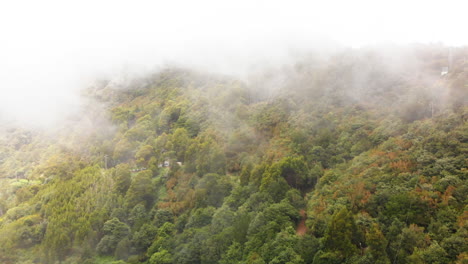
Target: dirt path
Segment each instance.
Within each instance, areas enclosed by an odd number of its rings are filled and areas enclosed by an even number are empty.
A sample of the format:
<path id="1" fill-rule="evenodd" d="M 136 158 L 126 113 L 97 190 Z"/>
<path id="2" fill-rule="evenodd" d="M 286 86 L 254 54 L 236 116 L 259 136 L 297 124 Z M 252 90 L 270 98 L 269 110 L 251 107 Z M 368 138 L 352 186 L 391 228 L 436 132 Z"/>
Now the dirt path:
<path id="1" fill-rule="evenodd" d="M 305 221 L 307 217 L 306 213 L 304 209 L 301 209 L 299 212 L 301 216 L 301 219 L 298 225 L 297 224 L 296 233 L 299 236 L 303 236 L 307 232 L 307 228 L 305 224 Z"/>

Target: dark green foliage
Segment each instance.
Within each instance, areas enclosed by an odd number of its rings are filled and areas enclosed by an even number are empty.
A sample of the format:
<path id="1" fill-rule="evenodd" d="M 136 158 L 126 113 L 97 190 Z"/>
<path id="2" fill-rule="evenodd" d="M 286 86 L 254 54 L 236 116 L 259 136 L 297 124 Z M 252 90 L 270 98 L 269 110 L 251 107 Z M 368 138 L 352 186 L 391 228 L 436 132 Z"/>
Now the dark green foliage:
<path id="1" fill-rule="evenodd" d="M 304 263 L 312 263 L 315 255 L 319 249 L 320 247 L 319 240 L 316 238 L 312 236 L 305 236 L 301 238 L 300 238 L 295 245 L 295 251 L 301 256 L 304 261 Z"/>
<path id="2" fill-rule="evenodd" d="M 416 197 L 412 197 L 407 194 L 398 194 L 390 197 L 386 203 L 383 211 L 383 215 L 388 218 L 397 218 L 401 221 L 408 223 L 406 224 L 414 223 L 419 225 L 426 226 L 429 224 L 431 209 L 427 203 L 423 201 Z"/>
<path id="3" fill-rule="evenodd" d="M 149 248 L 155 238 L 158 231 L 158 229 L 154 226 L 150 224 L 146 223 L 137 231 L 135 232 L 134 233 L 132 238 L 133 244 L 138 252 L 145 252 L 147 248 Z"/>
<path id="4" fill-rule="evenodd" d="M 105 223 L 103 227 L 104 236 L 100 241 L 97 246 L 97 251 L 101 254 L 113 254 L 116 249 L 118 245 L 122 240 L 126 239 L 128 240 L 127 236 L 130 234 L 130 228 L 126 224 L 121 222 L 117 218 L 113 218 Z"/>
<path id="5" fill-rule="evenodd" d="M 316 180 L 311 177 L 308 167 L 304 161 L 303 157 L 287 157 L 274 164 L 270 167 L 267 175 L 265 176 L 269 178 L 264 181 L 271 181 L 270 177 L 271 178 L 278 180 L 282 178 L 286 181 L 288 185 L 292 187 L 297 189 L 306 190 L 312 187 Z"/>
<path id="6" fill-rule="evenodd" d="M 468 131 L 465 84 L 468 80 L 461 63 L 455 60 L 453 71 L 438 83 L 446 89 L 440 96 L 430 89 L 442 50 L 436 47 L 427 47 L 413 54 L 419 64 L 429 66 L 417 72 L 402 65 L 397 70 L 386 66 L 387 57 L 372 50 L 352 51 L 330 57 L 325 63 L 304 59 L 280 71 L 272 70 L 265 76 L 285 79 L 273 85 L 279 90 L 265 91 L 272 83 L 261 78 L 258 82 L 244 82 L 231 77 L 203 74 L 181 69 L 166 69 L 140 80 L 145 85 L 115 90 L 110 87 L 87 92 L 105 104 L 105 111 L 88 108 L 93 124 L 106 124 L 95 117 L 109 115 L 113 126 L 84 132 L 72 126 L 52 136 L 19 128 L 0 130 L 0 263 L 204 263 L 361 263 L 464 263 L 468 256 L 467 214 L 468 178 L 466 158 L 468 151 Z"/>
<path id="7" fill-rule="evenodd" d="M 344 262 L 343 259 L 342 255 L 338 252 L 331 252 L 329 251 L 327 252 L 320 251 L 316 253 L 313 259 L 313 264 L 339 264 Z"/>
<path id="8" fill-rule="evenodd" d="M 147 222 L 148 222 L 149 218 L 145 207 L 143 203 L 139 203 L 131 210 L 129 215 L 128 218 L 128 222 L 133 230 L 135 231 L 139 230 L 141 226 Z"/>
<path id="9" fill-rule="evenodd" d="M 240 263 L 243 258 L 242 247 L 240 243 L 236 242 L 234 242 L 223 255 L 219 263 L 221 264 L 225 264 Z"/>
<path id="10" fill-rule="evenodd" d="M 349 258 L 354 255 L 358 253 L 360 245 L 364 242 L 362 238 L 351 214 L 345 207 L 333 215 L 326 232 L 323 238 L 323 244 L 327 251 L 333 252 L 334 257 L 338 257 L 343 260 Z"/>
<path id="11" fill-rule="evenodd" d="M 156 236 L 153 241 L 150 247 L 148 248 L 147 253 L 148 256 L 152 256 L 155 253 L 164 249 L 171 250 L 169 249 L 173 248 L 173 243 L 172 238 L 174 234 L 175 230 L 174 225 L 171 223 L 166 223 L 158 229 L 157 232 Z"/>
<path id="12" fill-rule="evenodd" d="M 196 160 L 196 170 L 198 175 L 201 176 L 205 174 L 210 173 L 224 174 L 226 170 L 226 158 L 224 153 L 219 146 L 209 141 L 202 143 L 199 147 L 198 157 Z"/>
<path id="13" fill-rule="evenodd" d="M 190 218 L 189 217 L 188 221 L 186 225 L 186 228 L 198 228 L 203 227 L 210 224 L 215 210 L 213 207 L 208 207 L 206 208 L 200 208 L 193 211 Z"/>
<path id="14" fill-rule="evenodd" d="M 154 201 L 155 197 L 154 188 L 153 188 L 151 179 L 152 177 L 151 171 L 146 170 L 136 174 L 132 180 L 132 182 L 126 194 L 125 200 L 127 208 L 132 208 L 138 204 L 143 202 L 144 207 L 149 208 L 151 207 Z"/>
<path id="15" fill-rule="evenodd" d="M 166 222 L 171 223 L 174 221 L 174 217 L 172 213 L 171 212 L 167 210 L 161 209 L 162 210 L 157 210 L 154 216 L 154 218 L 153 222 L 155 226 L 159 228 L 160 227 L 166 223 Z"/>
<path id="16" fill-rule="evenodd" d="M 118 243 L 115 249 L 114 255 L 116 259 L 121 260 L 127 260 L 130 255 L 130 252 L 132 248 L 130 240 L 128 238 L 124 238 Z"/>
<path id="17" fill-rule="evenodd" d="M 390 263 L 390 261 L 386 253 L 386 249 L 388 244 L 388 242 L 379 227 L 378 224 L 373 224 L 367 234 L 366 239 L 366 243 L 367 243 L 369 247 L 369 251 L 368 251 L 371 256 L 372 261 L 375 263 Z"/>
<path id="18" fill-rule="evenodd" d="M 231 184 L 219 175 L 211 173 L 206 175 L 198 182 L 196 195 L 196 203 L 197 207 L 203 207 L 210 206 L 219 207 L 223 204 L 223 200 L 225 196 L 229 195 L 232 187 Z"/>
<path id="19" fill-rule="evenodd" d="M 131 181 L 130 166 L 127 165 L 129 164 L 120 164 L 116 166 L 115 171 L 115 190 L 122 195 L 125 196 L 125 195 L 131 184 L 132 179 Z"/>
<path id="20" fill-rule="evenodd" d="M 458 256 L 464 252 L 468 252 L 468 247 L 466 242 L 468 239 L 468 233 L 466 229 L 466 227 L 462 228 L 456 233 L 448 237 L 445 237 L 440 244 L 444 250 L 447 254 L 447 258 L 452 259 L 450 260 L 455 260 L 455 256 Z"/>

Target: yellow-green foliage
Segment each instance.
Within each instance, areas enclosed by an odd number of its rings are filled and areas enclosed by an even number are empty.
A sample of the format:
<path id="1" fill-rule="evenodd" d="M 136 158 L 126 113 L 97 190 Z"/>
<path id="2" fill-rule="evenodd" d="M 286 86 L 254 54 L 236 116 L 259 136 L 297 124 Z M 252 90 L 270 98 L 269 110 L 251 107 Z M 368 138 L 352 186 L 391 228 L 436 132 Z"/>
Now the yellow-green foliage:
<path id="1" fill-rule="evenodd" d="M 0 263 L 345 263 L 455 263 L 466 258 L 467 247 L 468 143 L 467 104 L 459 98 L 467 95 L 460 85 L 467 81 L 460 63 L 455 63 L 457 68 L 442 81 L 448 88 L 442 101 L 430 94 L 422 77 L 433 73 L 438 57 L 427 51 L 416 52 L 415 56 L 424 66 L 418 76 L 385 67 L 385 57 L 357 52 L 329 58 L 329 62 L 318 65 L 304 60 L 285 72 L 272 71 L 269 76 L 285 74 L 284 82 L 275 84 L 268 80 L 247 83 L 230 77 L 204 74 L 182 69 L 167 69 L 146 78 L 144 87 L 108 88 L 87 94 L 106 104 L 104 114 L 93 108 L 88 109 L 93 117 L 109 115 L 108 123 L 92 130 L 63 129 L 52 136 L 19 128 L 0 132 Z"/>

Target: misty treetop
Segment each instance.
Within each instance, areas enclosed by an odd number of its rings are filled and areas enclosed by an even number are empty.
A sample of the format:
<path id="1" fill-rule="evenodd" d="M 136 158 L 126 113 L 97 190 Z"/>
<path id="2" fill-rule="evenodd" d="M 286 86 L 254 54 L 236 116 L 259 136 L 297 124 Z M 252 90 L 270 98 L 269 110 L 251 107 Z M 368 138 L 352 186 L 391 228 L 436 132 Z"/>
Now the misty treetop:
<path id="1" fill-rule="evenodd" d="M 350 50 L 327 57 L 312 55 L 288 65 L 272 67 L 243 78 L 213 74 L 182 68 L 169 68 L 133 80 L 123 87 L 114 87 L 111 81 L 102 80 L 82 93 L 90 100 L 80 116 L 51 132 L 11 126 L 0 132 L 0 263 L 250 263 L 466 263 L 468 259 L 468 164 L 468 76 L 465 58 L 468 54 L 467 48 L 453 49 L 453 58 L 448 73 L 441 75 L 441 69 L 446 66 L 447 47 L 433 46 L 406 47 L 392 52 L 373 49 Z"/>

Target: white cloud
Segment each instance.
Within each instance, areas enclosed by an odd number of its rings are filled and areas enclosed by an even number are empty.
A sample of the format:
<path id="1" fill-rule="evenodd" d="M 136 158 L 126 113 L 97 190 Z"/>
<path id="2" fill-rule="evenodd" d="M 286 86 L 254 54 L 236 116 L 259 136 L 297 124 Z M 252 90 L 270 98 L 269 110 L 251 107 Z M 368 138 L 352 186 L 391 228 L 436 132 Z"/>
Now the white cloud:
<path id="1" fill-rule="evenodd" d="M 449 45 L 468 45 L 468 35 L 464 33 L 468 24 L 463 1 L 406 1 L 402 0 L 386 1 L 245 1 L 218 1 L 212 0 L 190 1 L 113 1 L 109 0 L 93 1 L 20 1 L 0 2 L 0 115 L 18 119 L 41 122 L 52 120 L 78 103 L 74 92 L 85 84 L 88 79 L 97 74 L 116 72 L 127 64 L 149 68 L 165 62 L 178 62 L 201 67 L 211 67 L 221 70 L 240 69 L 253 60 L 277 61 L 287 57 L 291 49 L 304 49 L 317 46 L 318 39 L 326 39 L 354 47 L 384 42 L 402 43 L 421 42 L 442 42 Z"/>

